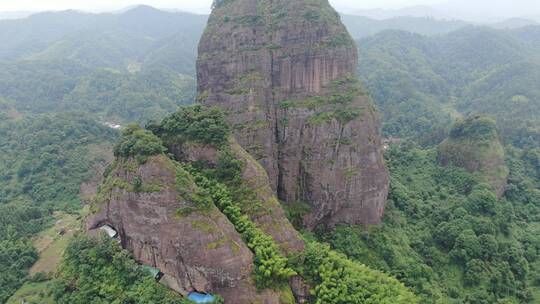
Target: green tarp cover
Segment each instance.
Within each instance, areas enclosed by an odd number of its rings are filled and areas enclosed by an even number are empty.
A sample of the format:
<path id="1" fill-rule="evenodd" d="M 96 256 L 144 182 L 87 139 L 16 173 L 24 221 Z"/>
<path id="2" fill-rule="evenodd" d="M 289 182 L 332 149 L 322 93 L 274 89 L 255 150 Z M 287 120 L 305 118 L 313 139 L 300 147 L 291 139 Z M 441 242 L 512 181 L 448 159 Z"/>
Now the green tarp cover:
<path id="1" fill-rule="evenodd" d="M 145 265 L 142 266 L 142 267 L 151 274 L 154 278 L 157 277 L 160 272 L 161 272 L 160 269 L 153 267 Z"/>

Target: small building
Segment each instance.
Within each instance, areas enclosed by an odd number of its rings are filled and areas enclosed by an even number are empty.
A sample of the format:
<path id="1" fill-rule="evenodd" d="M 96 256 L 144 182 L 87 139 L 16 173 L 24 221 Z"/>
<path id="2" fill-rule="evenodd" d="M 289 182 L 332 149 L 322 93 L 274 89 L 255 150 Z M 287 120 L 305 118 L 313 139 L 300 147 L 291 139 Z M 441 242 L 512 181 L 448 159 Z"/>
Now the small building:
<path id="1" fill-rule="evenodd" d="M 105 232 L 111 238 L 117 238 L 118 236 L 118 234 L 116 230 L 110 226 L 108 225 L 104 225 L 98 228 L 100 229 L 100 230 Z"/>
<path id="2" fill-rule="evenodd" d="M 382 141 L 382 146 L 384 151 L 388 150 L 392 145 L 401 143 L 402 139 L 400 138 L 391 137 L 387 138 L 383 138 Z"/>
<path id="3" fill-rule="evenodd" d="M 192 293 L 189 293 L 187 298 L 191 301 L 197 303 L 213 303 L 216 299 L 216 297 L 212 295 L 208 294 L 195 292 L 190 292 Z"/>

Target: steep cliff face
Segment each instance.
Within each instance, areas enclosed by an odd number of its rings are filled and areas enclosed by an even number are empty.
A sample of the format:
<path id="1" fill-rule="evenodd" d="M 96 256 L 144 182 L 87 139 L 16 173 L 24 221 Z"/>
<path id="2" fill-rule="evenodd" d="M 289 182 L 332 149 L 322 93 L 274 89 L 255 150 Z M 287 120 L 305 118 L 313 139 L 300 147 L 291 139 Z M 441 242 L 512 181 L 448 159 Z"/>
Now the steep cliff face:
<path id="1" fill-rule="evenodd" d="M 493 188 L 500 199 L 506 190 L 509 170 L 505 163 L 504 150 L 498 138 L 495 121 L 485 116 L 475 115 L 458 122 L 454 125 L 448 138 L 439 145 L 438 150 L 438 157 L 441 164 L 446 165 L 450 164 L 463 168 L 472 173 L 479 172 Z"/>
<path id="2" fill-rule="evenodd" d="M 258 292 L 252 277 L 253 263 L 253 255 L 228 219 L 212 203 L 201 209 L 198 189 L 190 175 L 176 163 L 162 155 L 149 158 L 142 166 L 133 159 L 118 159 L 103 185 L 92 208 L 94 213 L 87 219 L 87 229 L 92 229 L 104 224 L 112 225 L 118 231 L 124 248 L 128 249 L 139 263 L 159 268 L 165 275 L 164 279 L 170 287 L 184 295 L 192 291 L 210 292 L 221 295 L 228 303 L 280 303 L 278 292 L 267 290 Z"/>
<path id="3" fill-rule="evenodd" d="M 241 187 L 244 187 L 253 194 L 250 200 L 242 205 L 242 211 L 266 233 L 271 236 L 280 246 L 284 253 L 296 253 L 301 252 L 304 248 L 304 243 L 300 235 L 290 223 L 270 186 L 268 175 L 258 162 L 231 138 L 229 143 L 225 149 L 232 151 L 232 156 L 243 164 L 241 175 Z M 185 163 L 202 162 L 206 162 L 208 166 L 214 167 L 219 165 L 221 151 L 215 147 L 191 142 L 184 143 L 177 142 L 169 145 L 169 150 L 174 154 L 176 159 Z"/>
<path id="4" fill-rule="evenodd" d="M 214 10 L 199 46 L 198 73 L 199 100 L 207 105 L 216 105 L 225 110 L 234 129 L 234 134 L 240 145 L 256 158 L 268 173 L 272 189 L 277 192 L 280 199 L 288 203 L 307 202 L 311 207 L 311 212 L 304 217 L 304 224 L 310 229 L 319 224 L 334 225 L 339 223 L 360 224 L 377 224 L 381 221 L 388 190 L 388 174 L 382 159 L 378 116 L 370 100 L 361 89 L 355 76 L 357 53 L 354 43 L 341 22 L 339 16 L 325 0 L 228 0 L 220 2 Z"/>

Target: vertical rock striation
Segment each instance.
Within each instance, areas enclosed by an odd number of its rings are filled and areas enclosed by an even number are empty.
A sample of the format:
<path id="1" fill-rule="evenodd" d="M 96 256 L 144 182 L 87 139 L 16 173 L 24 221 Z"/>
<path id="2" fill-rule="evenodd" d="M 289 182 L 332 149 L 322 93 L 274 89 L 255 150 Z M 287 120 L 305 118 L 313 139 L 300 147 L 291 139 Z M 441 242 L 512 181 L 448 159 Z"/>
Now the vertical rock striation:
<path id="1" fill-rule="evenodd" d="M 230 149 L 235 159 L 241 161 L 244 166 L 242 173 L 242 186 L 254 193 L 254 200 L 242 210 L 256 225 L 275 240 L 285 254 L 301 253 L 304 249 L 304 243 L 300 235 L 288 220 L 275 195 L 270 186 L 267 174 L 263 168 L 243 149 L 238 145 L 234 139 L 231 139 L 228 149 Z M 220 151 L 216 148 L 209 145 L 203 145 L 192 142 L 176 142 L 166 144 L 170 152 L 174 155 L 176 159 L 184 163 L 204 162 L 213 167 L 218 166 Z M 257 208 L 255 205 L 261 205 Z"/>
<path id="2" fill-rule="evenodd" d="M 216 5 L 199 46 L 199 58 L 197 64 L 199 99 L 204 104 L 218 106 L 227 111 L 236 138 L 240 144 L 257 159 L 268 172 L 271 185 L 280 199 L 290 204 L 305 202 L 311 206 L 311 212 L 304 217 L 304 224 L 311 229 L 320 224 L 332 226 L 341 223 L 369 225 L 380 223 L 388 191 L 389 179 L 383 160 L 379 133 L 380 125 L 376 111 L 354 76 L 358 59 L 355 44 L 341 22 L 339 16 L 330 6 L 327 0 L 224 0 Z"/>
<path id="3" fill-rule="evenodd" d="M 258 291 L 252 276 L 253 266 L 253 255 L 228 219 L 213 205 L 199 211 L 195 200 L 198 189 L 189 174 L 165 156 L 154 156 L 142 165 L 131 159 L 117 159 L 92 206 L 92 213 L 85 222 L 88 231 L 106 224 L 112 226 L 118 231 L 123 247 L 131 252 L 136 261 L 142 264 L 159 268 L 166 275 L 162 281 L 168 286 L 185 296 L 191 291 L 210 292 L 221 295 L 227 304 L 247 304 L 252 303 L 279 304 L 280 293 L 272 290 Z M 197 210 L 184 214 L 178 211 L 186 208 Z"/>

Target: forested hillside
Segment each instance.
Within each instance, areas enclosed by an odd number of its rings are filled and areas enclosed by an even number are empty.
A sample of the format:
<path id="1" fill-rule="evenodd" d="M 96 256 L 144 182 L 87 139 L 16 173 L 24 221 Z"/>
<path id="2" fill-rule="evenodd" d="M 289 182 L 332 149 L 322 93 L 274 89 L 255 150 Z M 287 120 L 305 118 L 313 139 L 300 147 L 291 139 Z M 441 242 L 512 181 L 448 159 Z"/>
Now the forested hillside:
<path id="1" fill-rule="evenodd" d="M 540 141 L 540 92 L 536 85 L 540 80 L 540 68 L 538 27 L 533 26 L 517 30 L 501 31 L 479 27 L 468 27 L 442 36 L 428 37 L 401 31 L 388 31 L 359 41 L 360 51 L 359 72 L 383 114 L 384 118 L 384 131 L 389 136 L 411 138 L 423 144 L 434 144 L 440 141 L 448 130 L 453 118 L 472 113 L 487 113 L 495 118 L 505 143 L 522 147 L 527 146 L 537 146 Z"/>
<path id="2" fill-rule="evenodd" d="M 385 155 L 391 178 L 391 188 L 382 225 L 368 228 L 342 225 L 331 231 L 323 227 L 302 235 L 309 245 L 305 253 L 312 263 L 294 266 L 316 286 L 319 303 L 348 303 L 345 289 L 366 284 L 367 295 L 379 288 L 357 273 L 369 273 L 409 295 L 408 291 L 388 276 L 395 277 L 418 296 L 423 304 L 507 304 L 540 303 L 540 26 L 513 27 L 509 30 L 467 26 L 465 22 L 403 17 L 380 21 L 357 16 L 341 16 L 359 47 L 358 75 L 381 113 L 384 137 L 393 137 Z M 90 14 L 73 11 L 42 13 L 20 20 L 0 20 L 0 226 L 0 304 L 4 302 L 25 283 L 50 279 L 47 274 L 29 275 L 29 270 L 40 257 L 35 236 L 58 224 L 57 211 L 70 214 L 79 221 L 85 193 L 92 196 L 106 166 L 113 159 L 112 147 L 120 134 L 109 126 L 134 122 L 156 132 L 157 123 L 181 106 L 197 102 L 195 73 L 197 46 L 208 16 L 161 11 L 143 5 L 119 14 Z M 185 301 L 152 281 L 114 241 L 78 238 L 69 245 L 56 280 L 47 288 L 40 286 L 38 303 L 46 297 L 61 303 L 111 302 L 121 299 L 135 303 L 181 303 Z M 446 162 L 439 153 L 452 153 L 444 143 L 453 142 L 456 146 L 466 142 L 469 155 L 495 157 L 505 173 L 499 176 L 504 194 L 499 199 L 486 170 L 461 168 L 459 162 Z M 496 122 L 489 139 L 498 142 L 493 147 L 477 140 L 454 141 L 464 118 L 488 115 L 483 121 Z M 224 157 L 217 168 L 207 168 L 208 162 L 193 163 L 209 178 L 224 179 L 234 195 L 247 195 L 236 188 L 238 163 Z M 197 116 L 189 125 L 179 124 L 184 132 L 214 138 L 229 127 L 214 128 L 211 135 L 199 130 L 210 121 Z M 306 204 L 286 205 L 288 219 L 300 228 Z M 292 265 L 296 257 L 286 257 Z M 345 138 L 337 143 L 347 145 Z"/>
<path id="3" fill-rule="evenodd" d="M 5 60 L 25 59 L 43 56 L 54 57 L 62 54 L 71 56 L 75 59 L 92 62 L 91 58 L 107 57 L 111 58 L 118 54 L 123 54 L 123 58 L 115 57 L 120 62 L 129 59 L 141 59 L 145 54 L 163 43 L 163 39 L 175 36 L 179 33 L 194 37 L 191 41 L 196 43 L 204 28 L 207 17 L 202 15 L 162 11 L 146 6 L 139 6 L 120 14 L 107 13 L 99 14 L 93 14 L 74 11 L 51 12 L 39 13 L 23 19 L 0 21 L 0 38 L 3 43 L 0 49 L 0 59 Z M 197 53 L 191 53 L 193 63 Z M 94 52 L 101 49 L 108 52 Z"/>
<path id="4" fill-rule="evenodd" d="M 359 73 L 382 113 L 384 134 L 403 140 L 401 144 L 392 146 L 386 155 L 392 177 L 390 198 L 384 225 L 368 231 L 343 227 L 321 237 L 332 243 L 335 248 L 372 266 L 394 274 L 424 297 L 424 303 L 536 303 L 539 299 L 539 259 L 540 247 L 539 228 L 540 200 L 538 150 L 540 143 L 540 92 L 536 84 L 540 83 L 539 36 L 539 26 L 530 26 L 512 30 L 497 30 L 481 27 L 469 27 L 443 35 L 429 37 L 403 31 L 387 31 L 358 41 L 360 52 Z M 458 163 L 464 164 L 479 158 L 492 158 L 489 163 L 499 162 L 504 153 L 510 173 L 505 195 L 498 200 L 489 186 L 478 180 L 481 174 L 467 172 L 457 167 L 442 167 L 436 149 L 419 147 L 437 145 L 448 136 L 438 153 L 449 153 L 461 159 Z M 487 114 L 493 118 L 506 151 L 474 139 L 458 139 L 460 152 L 445 150 L 457 134 L 474 134 L 485 131 L 485 125 L 478 124 L 478 130 L 467 128 L 450 132 L 453 122 L 471 114 Z M 488 179 L 505 179 L 503 174 L 492 172 L 487 174 Z"/>
<path id="5" fill-rule="evenodd" d="M 0 121 L 0 229 L 0 270 L 4 275 L 0 279 L 0 302 L 4 302 L 18 287 L 24 280 L 30 267 L 37 259 L 37 253 L 29 240 L 33 235 L 51 225 L 54 211 L 76 212 L 81 208 L 80 187 L 83 182 L 92 178 L 99 172 L 99 166 L 104 166 L 110 159 L 111 144 L 116 136 L 116 132 L 86 117 L 76 114 L 51 114 L 22 117 L 7 104 L 1 104 L 3 117 Z"/>
<path id="6" fill-rule="evenodd" d="M 0 49 L 0 206 L 2 210 L 0 218 L 0 268 L 3 275 L 0 281 L 0 302 L 5 302 L 29 276 L 28 271 L 37 259 L 42 246 L 33 239 L 36 234 L 55 225 L 57 211 L 72 213 L 77 217 L 82 207 L 81 200 L 84 195 L 91 195 L 95 185 L 82 183 L 87 181 L 98 182 L 99 176 L 112 157 L 111 147 L 117 132 L 104 125 L 105 123 L 146 122 L 159 119 L 176 109 L 178 105 L 192 103 L 195 96 L 194 72 L 197 42 L 207 17 L 188 14 L 163 12 L 147 7 L 139 7 L 120 14 L 88 14 L 70 11 L 66 12 L 37 14 L 26 19 L 0 21 L 0 36 L 3 42 Z"/>
<path id="7" fill-rule="evenodd" d="M 336 249 L 359 261 L 392 274 L 423 297 L 422 303 L 537 303 L 539 294 L 540 261 L 539 212 L 540 193 L 538 186 L 538 150 L 525 151 L 512 150 L 507 157 L 511 167 L 510 184 L 505 198 L 498 200 L 488 185 L 482 184 L 476 176 L 454 167 L 445 168 L 437 164 L 435 150 L 423 150 L 411 143 L 405 143 L 391 149 L 386 155 L 392 177 L 392 188 L 384 226 L 371 228 L 368 233 L 361 228 L 342 227 L 321 236 Z"/>
<path id="8" fill-rule="evenodd" d="M 142 123 L 160 118 L 172 111 L 179 105 L 192 103 L 195 96 L 195 69 L 196 47 L 207 17 L 184 13 L 170 13 L 143 6 L 118 14 L 90 14 L 71 11 L 37 14 L 25 19 L 0 21 L 0 38 L 3 42 L 0 48 L 0 97 L 12 101 L 15 108 L 22 113 L 41 113 L 71 111 L 80 111 L 91 114 L 101 120 L 119 123 L 137 121 Z"/>

